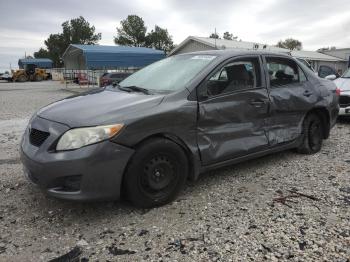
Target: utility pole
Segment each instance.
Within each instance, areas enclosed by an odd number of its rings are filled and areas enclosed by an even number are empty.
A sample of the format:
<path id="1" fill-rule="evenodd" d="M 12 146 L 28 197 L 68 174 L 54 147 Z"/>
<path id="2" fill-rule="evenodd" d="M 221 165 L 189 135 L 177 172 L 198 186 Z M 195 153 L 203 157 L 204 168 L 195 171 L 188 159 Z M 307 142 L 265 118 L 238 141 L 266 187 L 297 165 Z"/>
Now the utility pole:
<path id="1" fill-rule="evenodd" d="M 216 27 L 215 29 L 215 39 L 214 37 L 215 41 L 214 39 L 215 43 L 215 48 L 217 48 L 216 41 L 217 34 L 216 31 Z"/>

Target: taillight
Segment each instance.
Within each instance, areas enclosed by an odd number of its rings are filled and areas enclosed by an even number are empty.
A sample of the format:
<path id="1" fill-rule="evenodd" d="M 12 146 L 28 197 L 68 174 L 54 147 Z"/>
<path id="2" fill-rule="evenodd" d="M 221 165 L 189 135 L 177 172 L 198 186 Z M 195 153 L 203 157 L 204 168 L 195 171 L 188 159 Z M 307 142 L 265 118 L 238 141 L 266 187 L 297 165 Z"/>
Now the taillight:
<path id="1" fill-rule="evenodd" d="M 336 88 L 335 92 L 337 96 L 340 96 L 341 92 L 341 89 L 337 88 Z"/>

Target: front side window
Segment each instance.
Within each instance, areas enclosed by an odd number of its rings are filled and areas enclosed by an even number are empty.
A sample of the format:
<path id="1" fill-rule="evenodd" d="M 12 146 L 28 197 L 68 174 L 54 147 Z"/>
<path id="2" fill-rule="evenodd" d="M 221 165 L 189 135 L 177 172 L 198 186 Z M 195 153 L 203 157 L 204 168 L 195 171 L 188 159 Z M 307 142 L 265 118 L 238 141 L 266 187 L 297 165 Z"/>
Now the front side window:
<path id="1" fill-rule="evenodd" d="M 267 58 L 266 60 L 270 81 L 270 85 L 273 87 L 277 87 L 300 82 L 299 81 L 299 75 L 301 70 L 299 69 L 297 64 L 293 61 L 288 59 L 278 58 Z M 306 79 L 305 75 L 304 76 Z"/>
<path id="2" fill-rule="evenodd" d="M 154 63 L 138 71 L 119 83 L 121 87 L 127 87 L 134 86 L 156 92 L 172 92 L 184 89 L 189 82 L 202 70 L 214 60 L 217 57 L 213 55 L 180 55 L 176 56 L 173 56 Z"/>
<path id="3" fill-rule="evenodd" d="M 259 60 L 256 58 L 249 58 L 230 62 L 219 69 L 210 77 L 206 83 L 207 94 L 210 96 L 214 96 L 227 93 L 259 87 L 261 86 L 260 69 Z"/>

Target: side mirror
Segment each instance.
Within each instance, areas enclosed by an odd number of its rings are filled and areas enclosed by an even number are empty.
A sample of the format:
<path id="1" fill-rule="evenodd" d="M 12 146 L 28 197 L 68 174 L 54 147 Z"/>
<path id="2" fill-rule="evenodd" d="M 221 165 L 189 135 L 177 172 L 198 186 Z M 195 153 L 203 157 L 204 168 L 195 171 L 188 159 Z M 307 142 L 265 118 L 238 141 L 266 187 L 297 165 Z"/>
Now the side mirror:
<path id="1" fill-rule="evenodd" d="M 338 77 L 336 75 L 332 74 L 333 75 L 329 75 L 325 77 L 325 79 L 330 80 L 334 80 Z"/>

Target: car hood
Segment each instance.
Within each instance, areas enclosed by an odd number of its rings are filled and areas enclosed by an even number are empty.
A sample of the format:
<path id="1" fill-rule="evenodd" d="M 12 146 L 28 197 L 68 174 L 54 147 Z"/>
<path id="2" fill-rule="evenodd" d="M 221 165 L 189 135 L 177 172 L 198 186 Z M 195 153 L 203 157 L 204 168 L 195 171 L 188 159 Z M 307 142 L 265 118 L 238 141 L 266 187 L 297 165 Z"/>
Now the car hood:
<path id="1" fill-rule="evenodd" d="M 58 101 L 40 109 L 37 113 L 38 116 L 49 120 L 65 124 L 71 127 L 93 126 L 106 124 L 121 123 L 119 122 L 125 123 L 129 118 L 133 118 L 135 115 L 148 109 L 157 106 L 163 99 L 164 95 L 146 95 L 142 93 L 134 92 L 114 91 L 104 90 L 93 91 L 74 96 Z"/>
<path id="2" fill-rule="evenodd" d="M 350 78 L 337 78 L 334 82 L 339 89 L 346 91 L 350 91 Z"/>

